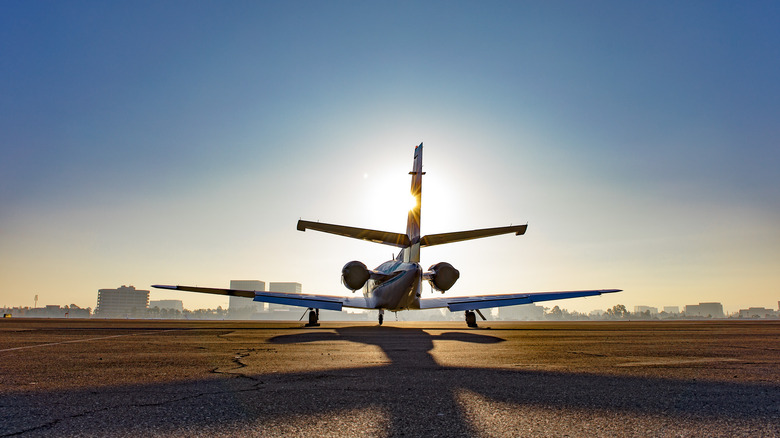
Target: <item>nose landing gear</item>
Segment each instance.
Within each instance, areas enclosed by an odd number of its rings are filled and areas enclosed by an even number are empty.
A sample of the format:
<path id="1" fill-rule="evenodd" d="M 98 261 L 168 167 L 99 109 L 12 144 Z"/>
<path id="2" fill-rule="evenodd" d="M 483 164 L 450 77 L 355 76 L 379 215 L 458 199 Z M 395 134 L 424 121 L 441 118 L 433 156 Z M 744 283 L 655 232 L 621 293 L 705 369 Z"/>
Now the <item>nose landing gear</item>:
<path id="1" fill-rule="evenodd" d="M 380 326 L 383 324 L 384 314 L 384 309 L 379 309 L 378 322 Z"/>

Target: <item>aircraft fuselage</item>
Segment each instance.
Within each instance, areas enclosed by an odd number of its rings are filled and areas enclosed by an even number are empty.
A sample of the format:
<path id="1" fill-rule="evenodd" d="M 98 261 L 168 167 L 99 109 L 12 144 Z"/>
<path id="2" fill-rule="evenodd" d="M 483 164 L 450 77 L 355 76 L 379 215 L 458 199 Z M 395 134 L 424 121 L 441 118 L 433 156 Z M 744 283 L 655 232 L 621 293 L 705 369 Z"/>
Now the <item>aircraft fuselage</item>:
<path id="1" fill-rule="evenodd" d="M 418 262 L 403 262 L 395 260 L 391 260 L 381 264 L 374 271 L 391 277 L 381 280 L 369 280 L 364 289 L 364 296 L 373 308 L 394 311 L 420 308 L 419 300 L 422 290 L 422 275 L 423 271 Z"/>

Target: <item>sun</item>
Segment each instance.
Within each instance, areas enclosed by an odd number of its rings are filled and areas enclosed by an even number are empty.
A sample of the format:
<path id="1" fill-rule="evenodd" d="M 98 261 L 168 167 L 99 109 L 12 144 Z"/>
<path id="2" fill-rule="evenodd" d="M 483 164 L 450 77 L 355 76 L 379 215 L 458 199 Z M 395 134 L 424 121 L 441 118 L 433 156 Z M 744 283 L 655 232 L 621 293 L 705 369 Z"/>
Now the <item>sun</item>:
<path id="1" fill-rule="evenodd" d="M 405 192 L 398 192 L 393 196 L 387 198 L 388 210 L 391 210 L 393 214 L 398 214 L 403 213 L 404 215 L 409 211 L 413 210 L 417 205 L 417 201 L 415 197 L 407 191 Z"/>
<path id="2" fill-rule="evenodd" d="M 418 205 L 416 197 L 410 193 L 407 196 L 407 200 L 406 202 L 407 206 L 407 210 L 413 210 Z"/>

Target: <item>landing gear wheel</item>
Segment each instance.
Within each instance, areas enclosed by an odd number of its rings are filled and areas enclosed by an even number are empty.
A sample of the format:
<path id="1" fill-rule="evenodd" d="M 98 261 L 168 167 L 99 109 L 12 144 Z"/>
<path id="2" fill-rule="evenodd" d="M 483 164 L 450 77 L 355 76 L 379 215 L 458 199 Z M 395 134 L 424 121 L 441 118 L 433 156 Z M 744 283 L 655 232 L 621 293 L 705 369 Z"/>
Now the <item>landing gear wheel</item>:
<path id="1" fill-rule="evenodd" d="M 379 309 L 378 322 L 380 326 L 383 324 L 384 309 Z"/>
<path id="2" fill-rule="evenodd" d="M 476 316 L 475 312 L 471 311 L 465 311 L 465 319 L 468 327 L 476 328 L 478 326 L 476 322 Z"/>
<path id="3" fill-rule="evenodd" d="M 305 325 L 308 327 L 314 327 L 319 326 L 318 319 L 319 309 L 311 309 L 309 312 L 309 320 L 308 324 Z"/>

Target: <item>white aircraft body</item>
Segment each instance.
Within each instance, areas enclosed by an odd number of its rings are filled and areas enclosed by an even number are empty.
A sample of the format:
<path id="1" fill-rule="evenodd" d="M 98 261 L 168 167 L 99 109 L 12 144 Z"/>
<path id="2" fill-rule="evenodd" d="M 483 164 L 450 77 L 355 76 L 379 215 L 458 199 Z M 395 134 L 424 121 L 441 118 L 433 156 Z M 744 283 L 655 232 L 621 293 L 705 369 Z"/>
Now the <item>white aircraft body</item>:
<path id="1" fill-rule="evenodd" d="M 435 290 L 443 293 L 452 287 L 459 277 L 459 271 L 447 262 L 436 263 L 425 272 L 420 265 L 420 249 L 424 247 L 512 233 L 519 236 L 525 233 L 528 225 L 521 225 L 464 231 L 420 236 L 421 195 L 422 181 L 422 155 L 423 143 L 415 147 L 411 186 L 411 192 L 417 203 L 408 213 L 407 228 L 405 234 L 299 220 L 297 226 L 298 231 L 314 230 L 399 247 L 400 251 L 395 259 L 383 263 L 373 270 L 368 270 L 365 264 L 358 261 L 350 261 L 342 268 L 342 283 L 353 292 L 363 289 L 362 296 L 342 297 L 336 296 L 181 286 L 154 285 L 155 288 L 189 291 L 251 298 L 255 301 L 304 307 L 309 309 L 309 325 L 318 325 L 319 309 L 340 311 L 345 307 L 363 309 L 378 309 L 380 325 L 383 321 L 384 310 L 396 312 L 401 310 L 447 308 L 453 312 L 464 311 L 467 324 L 471 327 L 476 327 L 476 312 L 484 319 L 480 309 L 526 304 L 535 302 L 600 295 L 606 293 L 621 292 L 617 289 L 523 293 L 459 297 L 421 298 L 423 281 L 427 280 Z"/>

